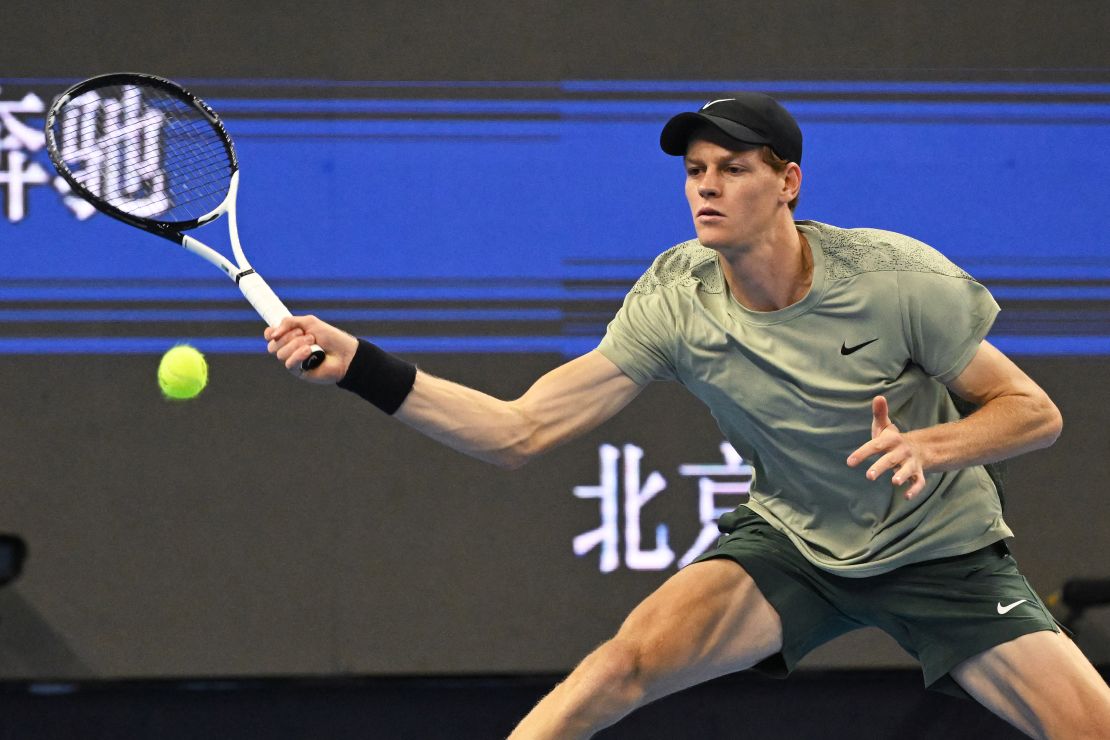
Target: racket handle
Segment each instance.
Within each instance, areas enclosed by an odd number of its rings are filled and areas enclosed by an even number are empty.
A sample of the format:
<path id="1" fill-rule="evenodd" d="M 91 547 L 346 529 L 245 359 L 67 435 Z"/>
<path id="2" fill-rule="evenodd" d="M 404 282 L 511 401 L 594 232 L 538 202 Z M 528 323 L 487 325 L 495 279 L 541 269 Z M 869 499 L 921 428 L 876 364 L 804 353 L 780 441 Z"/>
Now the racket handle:
<path id="1" fill-rule="evenodd" d="M 269 326 L 276 327 L 285 317 L 292 316 L 290 312 L 259 274 L 254 271 L 240 277 L 237 282 L 244 296 Z M 311 348 L 312 352 L 301 364 L 301 370 L 307 371 L 319 366 L 324 360 L 326 353 L 320 346 L 313 344 Z"/>
<path id="2" fill-rule="evenodd" d="M 319 345 L 313 344 L 311 347 L 312 352 L 306 359 L 301 362 L 301 371 L 307 371 L 312 370 L 321 364 L 326 357 L 326 353 Z"/>

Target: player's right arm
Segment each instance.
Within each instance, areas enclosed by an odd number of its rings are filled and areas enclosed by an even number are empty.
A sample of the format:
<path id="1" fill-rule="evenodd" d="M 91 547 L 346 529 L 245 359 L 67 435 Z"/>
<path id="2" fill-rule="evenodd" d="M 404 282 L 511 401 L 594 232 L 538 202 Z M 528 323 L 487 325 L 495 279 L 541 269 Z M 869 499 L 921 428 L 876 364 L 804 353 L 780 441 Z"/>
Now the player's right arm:
<path id="1" fill-rule="evenodd" d="M 636 396 L 641 388 L 600 352 L 594 350 L 548 372 L 515 401 L 503 401 L 476 390 L 418 371 L 413 388 L 394 416 L 401 421 L 461 452 L 505 467 L 516 468 L 538 455 L 595 428 L 615 414 Z"/>
<path id="2" fill-rule="evenodd" d="M 630 402 L 643 388 L 624 373 L 596 349 L 545 374 L 518 399 L 506 401 L 418 370 L 411 389 L 393 415 L 397 419 L 456 450 L 503 467 L 516 468 L 544 452 L 597 427 Z M 345 376 L 358 348 L 358 339 L 311 316 L 286 318 L 278 327 L 265 330 L 269 351 L 301 378 L 315 383 L 336 383 Z M 314 341 L 328 353 L 323 365 L 308 373 L 300 374 L 299 366 Z"/>

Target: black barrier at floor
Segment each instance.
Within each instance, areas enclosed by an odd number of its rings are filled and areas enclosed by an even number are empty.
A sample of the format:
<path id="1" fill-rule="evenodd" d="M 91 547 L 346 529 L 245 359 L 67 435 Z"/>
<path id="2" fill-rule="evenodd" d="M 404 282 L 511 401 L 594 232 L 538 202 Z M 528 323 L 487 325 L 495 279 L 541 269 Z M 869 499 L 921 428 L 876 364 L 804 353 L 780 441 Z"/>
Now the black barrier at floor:
<path id="1" fill-rule="evenodd" d="M 0 740 L 111 739 L 205 740 L 219 738 L 314 739 L 463 740 L 505 737 L 515 722 L 558 680 L 550 676 L 524 677 L 417 677 L 303 680 L 94 682 L 79 684 L 0 684 Z M 914 671 L 801 671 L 785 682 L 743 673 L 724 677 L 650 704 L 597 736 L 601 740 L 679 740 L 710 737 L 733 738 L 909 739 L 943 737 L 949 740 L 1006 740 L 1023 736 L 973 702 L 922 690 L 920 674 Z"/>

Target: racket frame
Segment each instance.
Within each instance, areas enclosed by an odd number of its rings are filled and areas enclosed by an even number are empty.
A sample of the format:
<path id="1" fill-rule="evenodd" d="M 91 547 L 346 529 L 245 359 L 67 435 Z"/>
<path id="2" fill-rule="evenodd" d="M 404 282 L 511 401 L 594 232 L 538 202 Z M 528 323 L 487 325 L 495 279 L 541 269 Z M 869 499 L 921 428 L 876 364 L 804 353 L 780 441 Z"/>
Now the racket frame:
<path id="1" fill-rule="evenodd" d="M 219 268 L 233 280 L 247 299 L 269 326 L 276 326 L 291 313 L 247 260 L 239 239 L 236 206 L 239 183 L 239 165 L 233 142 L 222 121 L 209 105 L 182 86 L 167 79 L 146 73 L 111 73 L 93 77 L 72 86 L 55 98 L 45 118 L 44 127 L 48 154 L 57 172 L 69 185 L 74 192 L 102 212 L 127 224 L 174 242 Z M 231 170 L 227 193 L 219 205 L 199 217 L 182 221 L 162 221 L 132 215 L 94 194 L 80 182 L 65 163 L 54 133 L 54 124 L 61 109 L 73 99 L 87 92 L 113 86 L 126 85 L 151 86 L 159 88 L 192 105 L 217 131 L 228 157 Z M 235 262 L 185 232 L 212 222 L 224 214 L 228 215 L 229 237 Z M 312 345 L 313 353 L 301 364 L 302 370 L 311 370 L 324 360 L 324 350 L 317 345 Z"/>

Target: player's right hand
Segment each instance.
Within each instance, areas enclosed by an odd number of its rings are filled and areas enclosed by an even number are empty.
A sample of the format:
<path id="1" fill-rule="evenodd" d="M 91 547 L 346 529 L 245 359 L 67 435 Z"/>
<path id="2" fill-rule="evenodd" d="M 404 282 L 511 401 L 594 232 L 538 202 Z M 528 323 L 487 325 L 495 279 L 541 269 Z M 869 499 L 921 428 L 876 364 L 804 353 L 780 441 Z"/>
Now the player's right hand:
<path id="1" fill-rule="evenodd" d="M 267 327 L 263 337 L 268 341 L 267 350 L 285 365 L 288 370 L 298 377 L 310 382 L 321 384 L 334 384 L 344 377 L 358 346 L 358 340 L 353 336 L 311 315 L 285 317 L 277 327 Z M 301 371 L 301 364 L 311 353 L 312 344 L 320 346 L 326 353 L 324 361 L 311 371 Z"/>

